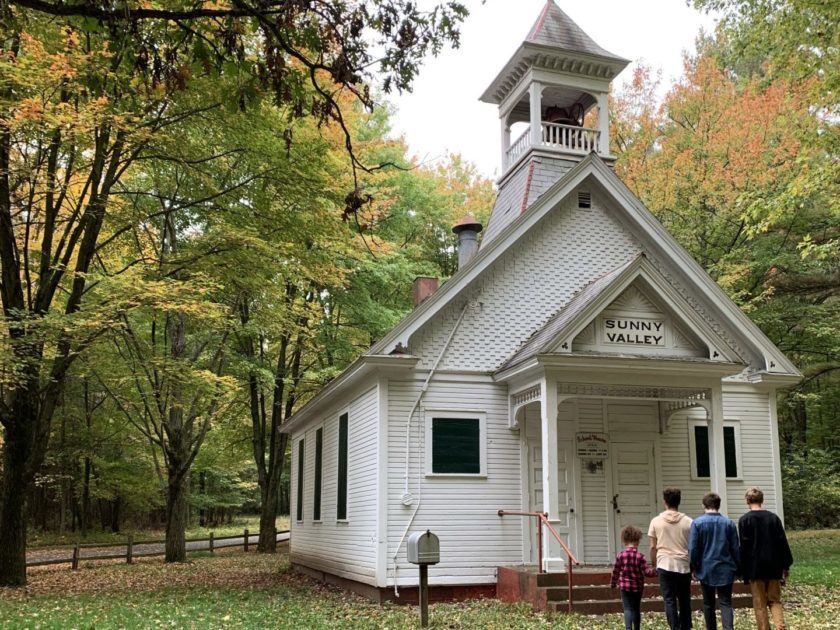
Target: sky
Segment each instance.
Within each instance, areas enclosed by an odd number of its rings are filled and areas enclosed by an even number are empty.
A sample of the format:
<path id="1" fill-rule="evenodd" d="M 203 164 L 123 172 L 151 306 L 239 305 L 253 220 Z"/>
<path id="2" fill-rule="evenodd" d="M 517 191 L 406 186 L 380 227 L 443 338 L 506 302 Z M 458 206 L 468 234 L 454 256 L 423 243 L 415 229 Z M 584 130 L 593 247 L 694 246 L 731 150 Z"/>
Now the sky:
<path id="1" fill-rule="evenodd" d="M 497 106 L 479 102 L 478 98 L 523 41 L 545 5 L 545 0 L 463 0 L 471 12 L 462 27 L 460 48 L 446 49 L 437 57 L 426 60 L 414 84 L 413 92 L 389 97 L 396 111 L 392 121 L 394 136 L 404 135 L 410 150 L 424 164 L 441 159 L 447 152 L 460 153 L 486 176 L 498 178 L 501 166 L 500 137 Z M 701 28 L 712 32 L 714 20 L 686 6 L 686 0 L 556 0 L 558 6 L 604 49 L 634 62 L 616 79 L 620 83 L 631 76 L 634 64 L 640 61 L 662 71 L 665 86 L 681 74 L 683 51 L 694 51 L 695 39 Z"/>

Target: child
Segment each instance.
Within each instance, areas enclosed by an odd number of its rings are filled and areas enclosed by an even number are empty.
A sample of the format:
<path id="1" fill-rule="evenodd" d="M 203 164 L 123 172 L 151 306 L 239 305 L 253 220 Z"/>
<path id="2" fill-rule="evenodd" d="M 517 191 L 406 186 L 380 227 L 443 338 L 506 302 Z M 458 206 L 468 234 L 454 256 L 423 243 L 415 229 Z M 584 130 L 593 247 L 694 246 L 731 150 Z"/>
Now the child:
<path id="1" fill-rule="evenodd" d="M 652 567 L 648 567 L 645 557 L 637 550 L 643 533 L 637 528 L 630 525 L 621 530 L 622 542 L 626 548 L 617 555 L 610 585 L 614 588 L 618 585 L 620 589 L 625 621 L 625 630 L 640 630 L 641 613 L 640 609 L 645 577 L 657 575 Z"/>

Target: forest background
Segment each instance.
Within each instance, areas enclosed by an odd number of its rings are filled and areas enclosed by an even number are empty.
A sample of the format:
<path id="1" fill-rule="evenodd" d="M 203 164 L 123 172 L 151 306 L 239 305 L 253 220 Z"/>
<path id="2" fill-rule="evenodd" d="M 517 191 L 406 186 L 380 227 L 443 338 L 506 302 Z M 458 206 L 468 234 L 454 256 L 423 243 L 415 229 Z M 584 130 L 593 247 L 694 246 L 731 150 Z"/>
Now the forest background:
<path id="1" fill-rule="evenodd" d="M 184 530 L 191 521 L 214 526 L 241 514 L 260 514 L 260 550 L 273 551 L 276 515 L 288 512 L 288 444 L 279 430 L 285 419 L 411 309 L 411 281 L 417 276 L 450 277 L 458 266 L 451 226 L 468 212 L 485 224 L 494 198 L 493 184 L 455 154 L 432 165 L 417 164 L 402 140 L 389 135 L 388 91 L 408 88 L 422 56 L 456 40 L 464 8 L 452 1 L 427 14 L 400 0 L 342 3 L 224 4 L 200 10 L 179 1 L 122 14 L 95 2 L 74 6 L 29 0 L 0 6 L 4 32 L 0 62 L 0 287 L 4 311 L 0 339 L 0 439 L 3 449 L 0 527 L 0 584 L 25 582 L 21 551 L 34 531 L 166 529 L 168 561 L 184 559 Z M 662 93 L 656 73 L 642 66 L 611 99 L 611 133 L 618 174 L 715 279 L 806 375 L 800 385 L 779 395 L 786 520 L 790 527 L 836 527 L 840 519 L 840 226 L 837 103 L 840 6 L 811 0 L 695 0 L 694 5 L 723 15 L 718 32 L 700 37 L 681 78 Z"/>

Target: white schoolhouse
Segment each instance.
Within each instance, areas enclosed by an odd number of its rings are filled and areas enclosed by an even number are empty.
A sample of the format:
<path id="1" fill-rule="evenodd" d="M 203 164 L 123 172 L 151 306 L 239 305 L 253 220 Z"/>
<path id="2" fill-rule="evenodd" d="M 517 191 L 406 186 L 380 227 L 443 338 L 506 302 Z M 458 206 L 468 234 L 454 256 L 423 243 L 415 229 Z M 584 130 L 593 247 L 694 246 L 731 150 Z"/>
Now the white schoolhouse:
<path id="1" fill-rule="evenodd" d="M 480 99 L 499 108 L 503 171 L 493 212 L 477 246 L 478 225 L 469 218 L 459 224 L 461 267 L 441 288 L 423 278 L 416 285 L 417 308 L 292 417 L 284 430 L 291 434 L 291 562 L 301 570 L 375 596 L 417 583 L 417 569 L 406 561 L 407 535 L 429 529 L 440 537 L 442 560 L 429 571 L 431 586 L 495 588 L 498 566 L 537 564 L 539 557 L 534 518 L 498 515 L 499 510 L 543 512 L 583 565 L 609 565 L 620 546 L 618 531 L 631 522 L 646 531 L 650 518 L 659 512 L 663 485 L 682 488 L 684 510 L 699 512 L 701 496 L 711 488 L 723 497 L 723 510 L 733 519 L 745 511 L 744 490 L 754 484 L 765 490 L 766 508 L 782 513 L 775 391 L 798 381 L 800 373 L 673 238 L 613 172 L 608 132 L 608 88 L 629 62 L 601 48 L 550 0 L 527 36 Z M 563 570 L 567 555 L 547 532 L 542 541 L 544 569 Z"/>

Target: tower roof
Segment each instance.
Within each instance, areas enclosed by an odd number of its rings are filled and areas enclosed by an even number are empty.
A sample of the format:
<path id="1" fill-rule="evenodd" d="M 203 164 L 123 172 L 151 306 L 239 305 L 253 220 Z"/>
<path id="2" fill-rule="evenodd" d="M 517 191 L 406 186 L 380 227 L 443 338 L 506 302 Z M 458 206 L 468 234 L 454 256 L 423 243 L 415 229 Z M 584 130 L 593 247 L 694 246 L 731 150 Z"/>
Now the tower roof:
<path id="1" fill-rule="evenodd" d="M 546 4 L 525 39 L 479 100 L 498 105 L 516 86 L 529 68 L 534 67 L 588 76 L 608 82 L 626 67 L 629 61 L 602 48 L 551 0 L 547 0 Z"/>
<path id="2" fill-rule="evenodd" d="M 526 42 L 548 46 L 571 52 L 578 52 L 620 60 L 624 60 L 601 47 L 574 22 L 566 13 L 561 10 L 553 0 L 548 0 L 526 38 Z"/>

